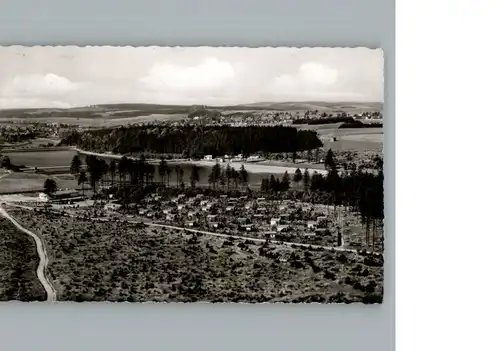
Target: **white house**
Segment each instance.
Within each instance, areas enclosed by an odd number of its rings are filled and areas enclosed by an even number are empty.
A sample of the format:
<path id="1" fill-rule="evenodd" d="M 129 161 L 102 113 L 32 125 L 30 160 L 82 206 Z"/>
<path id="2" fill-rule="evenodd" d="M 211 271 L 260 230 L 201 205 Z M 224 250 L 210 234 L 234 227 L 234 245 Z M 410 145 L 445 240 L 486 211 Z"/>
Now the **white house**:
<path id="1" fill-rule="evenodd" d="M 316 222 L 314 221 L 308 221 L 307 226 L 308 229 L 315 229 L 316 227 Z"/>
<path id="2" fill-rule="evenodd" d="M 48 195 L 44 193 L 39 193 L 38 200 L 38 201 L 43 202 L 48 202 L 50 199 Z"/>
<path id="3" fill-rule="evenodd" d="M 104 207 L 105 210 L 111 210 L 109 211 L 117 210 L 121 208 L 121 205 L 120 204 L 108 203 L 110 204 L 106 204 Z"/>

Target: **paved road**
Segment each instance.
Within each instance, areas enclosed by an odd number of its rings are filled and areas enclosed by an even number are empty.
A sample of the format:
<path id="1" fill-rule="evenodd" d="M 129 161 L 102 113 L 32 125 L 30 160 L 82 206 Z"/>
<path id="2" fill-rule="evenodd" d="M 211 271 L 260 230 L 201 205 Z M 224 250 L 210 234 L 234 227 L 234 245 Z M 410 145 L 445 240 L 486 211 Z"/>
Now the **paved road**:
<path id="1" fill-rule="evenodd" d="M 21 226 L 18 222 L 7 213 L 4 208 L 0 204 L 0 215 L 1 215 L 11 221 L 18 229 L 31 236 L 35 240 L 36 244 L 37 251 L 39 258 L 39 264 L 37 268 L 37 276 L 39 280 L 43 286 L 46 292 L 47 296 L 47 301 L 52 302 L 56 301 L 56 292 L 55 290 L 45 275 L 48 263 L 48 260 L 45 248 L 41 240 L 37 235 Z"/>

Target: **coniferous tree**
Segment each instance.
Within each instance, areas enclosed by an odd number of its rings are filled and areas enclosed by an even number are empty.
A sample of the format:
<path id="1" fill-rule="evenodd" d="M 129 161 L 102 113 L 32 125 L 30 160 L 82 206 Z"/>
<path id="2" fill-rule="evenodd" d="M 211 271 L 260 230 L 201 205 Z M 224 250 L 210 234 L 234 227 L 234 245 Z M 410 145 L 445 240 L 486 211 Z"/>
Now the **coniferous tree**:
<path id="1" fill-rule="evenodd" d="M 190 177 L 190 179 L 191 187 L 195 187 L 197 182 L 199 182 L 200 178 L 200 173 L 199 175 L 200 167 L 196 165 L 193 165 L 192 170 Z"/>
<path id="2" fill-rule="evenodd" d="M 49 178 L 45 180 L 44 185 L 44 192 L 49 195 L 51 195 L 56 192 L 57 188 L 57 184 L 54 179 L 50 178 Z"/>
<path id="3" fill-rule="evenodd" d="M 287 171 L 286 170 L 282 178 L 281 185 L 281 190 L 285 191 L 289 190 L 290 186 L 290 179 Z"/>
<path id="4" fill-rule="evenodd" d="M 70 169 L 70 173 L 74 175 L 75 176 L 79 174 L 80 173 L 81 165 L 81 161 L 78 155 L 75 155 L 72 160 L 71 162 Z"/>
<path id="5" fill-rule="evenodd" d="M 325 169 L 328 170 L 335 170 L 336 168 L 333 152 L 331 149 L 329 149 L 326 155 L 324 163 L 325 165 Z"/>
<path id="6" fill-rule="evenodd" d="M 308 169 L 305 169 L 303 176 L 303 179 L 304 189 L 307 190 L 309 189 L 310 181 L 310 177 Z"/>
<path id="7" fill-rule="evenodd" d="M 109 172 L 111 177 L 111 181 L 112 185 L 114 185 L 114 181 L 116 173 L 117 165 L 115 159 L 114 161 L 113 159 L 109 165 Z"/>
<path id="8" fill-rule="evenodd" d="M 160 165 L 159 163 L 158 172 L 162 183 L 164 186 L 166 172 L 167 170 L 167 165 L 164 157 L 162 156 L 160 160 Z"/>
<path id="9" fill-rule="evenodd" d="M 82 171 L 81 171 L 79 175 L 78 181 L 78 185 L 81 185 L 82 189 L 82 194 L 85 195 L 84 185 L 88 180 L 86 172 Z"/>

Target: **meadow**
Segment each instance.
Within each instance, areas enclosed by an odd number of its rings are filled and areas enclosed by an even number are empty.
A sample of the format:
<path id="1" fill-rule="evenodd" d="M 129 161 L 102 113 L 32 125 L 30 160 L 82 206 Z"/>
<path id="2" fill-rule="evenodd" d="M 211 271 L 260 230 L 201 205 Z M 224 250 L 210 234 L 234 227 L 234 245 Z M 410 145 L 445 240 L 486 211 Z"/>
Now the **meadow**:
<path id="1" fill-rule="evenodd" d="M 65 166 L 69 166 L 73 157 L 77 153 L 74 151 L 67 151 L 53 150 L 51 151 L 31 151 L 9 152 L 4 153 L 4 155 L 9 157 L 12 164 L 17 165 L 23 165 L 27 167 L 44 167 Z"/>
<path id="2" fill-rule="evenodd" d="M 21 173 L 11 173 L 5 176 L 0 179 L 0 194 L 22 192 L 40 192 L 44 190 L 44 181 L 50 177 L 44 174 L 36 174 L 19 172 Z M 76 180 L 74 180 L 72 176 L 59 175 L 49 176 L 55 180 L 59 188 L 79 188 Z"/>
<path id="3" fill-rule="evenodd" d="M 384 135 L 383 128 L 373 128 L 345 129 L 338 128 L 340 125 L 330 124 L 324 125 L 296 125 L 297 128 L 302 130 L 306 129 L 315 130 L 318 134 L 319 139 L 324 143 L 323 148 L 326 150 L 331 149 L 334 151 L 364 151 L 368 150 L 380 152 L 383 152 Z M 335 136 L 338 141 L 331 141 Z"/>

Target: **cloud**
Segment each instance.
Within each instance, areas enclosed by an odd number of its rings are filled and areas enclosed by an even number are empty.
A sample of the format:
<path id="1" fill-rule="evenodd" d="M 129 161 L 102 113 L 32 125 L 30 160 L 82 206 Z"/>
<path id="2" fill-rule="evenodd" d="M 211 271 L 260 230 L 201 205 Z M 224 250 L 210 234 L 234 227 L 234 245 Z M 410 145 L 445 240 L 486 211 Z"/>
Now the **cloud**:
<path id="1" fill-rule="evenodd" d="M 287 89 L 297 90 L 300 89 L 327 89 L 334 85 L 337 80 L 338 74 L 337 70 L 331 68 L 321 64 L 313 62 L 309 62 L 301 65 L 296 74 L 286 74 L 276 77 L 271 87 L 276 90 Z"/>
<path id="2" fill-rule="evenodd" d="M 50 73 L 43 75 L 39 74 L 27 75 L 19 75 L 8 81 L 1 87 L 2 95 L 14 98 L 24 98 L 46 96 L 59 96 L 77 90 L 80 85 L 72 82 L 66 78 L 52 73 Z"/>
<path id="3" fill-rule="evenodd" d="M 291 100 L 305 100 L 309 99 L 318 100 L 356 100 L 365 98 L 363 94 L 347 91 L 340 86 L 338 70 L 329 66 L 315 62 L 307 62 L 300 65 L 295 73 L 291 74 L 285 74 L 277 76 L 268 87 L 267 93 L 280 99 Z"/>
<path id="4" fill-rule="evenodd" d="M 42 107 L 49 108 L 67 108 L 76 107 L 64 101 L 45 99 L 39 98 L 0 98 L 0 109 L 23 108 L 38 108 Z"/>
<path id="5" fill-rule="evenodd" d="M 186 66 L 170 64 L 158 64 L 152 67 L 147 76 L 140 78 L 139 81 L 142 86 L 152 90 L 161 91 L 180 91 L 189 94 L 202 91 L 210 91 L 222 88 L 235 78 L 235 71 L 230 62 L 218 60 L 217 58 L 208 58 L 200 64 L 193 66 Z"/>

